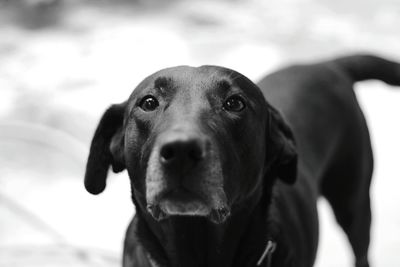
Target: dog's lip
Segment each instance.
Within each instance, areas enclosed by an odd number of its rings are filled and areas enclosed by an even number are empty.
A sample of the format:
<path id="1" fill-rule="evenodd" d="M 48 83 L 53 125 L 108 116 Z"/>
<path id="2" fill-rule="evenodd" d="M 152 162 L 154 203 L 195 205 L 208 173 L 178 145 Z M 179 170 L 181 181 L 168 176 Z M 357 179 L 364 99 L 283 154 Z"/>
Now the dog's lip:
<path id="1" fill-rule="evenodd" d="M 211 212 L 211 207 L 208 206 L 205 201 L 196 194 L 182 187 L 178 187 L 163 194 L 156 203 L 150 204 L 147 207 L 148 209 L 156 219 L 160 220 L 167 217 L 175 215 L 186 216 L 208 216 Z"/>
<path id="2" fill-rule="evenodd" d="M 171 191 L 164 195 L 162 199 L 156 204 L 150 204 L 146 207 L 150 213 L 156 220 L 160 221 L 167 218 L 171 216 L 187 216 L 206 217 L 214 223 L 219 224 L 224 222 L 230 215 L 230 211 L 229 207 L 225 206 L 221 206 L 217 208 L 211 208 L 203 201 L 198 197 L 194 194 L 186 190 L 180 190 L 176 189 Z"/>
<path id="3" fill-rule="evenodd" d="M 160 203 L 160 209 L 167 215 L 193 216 L 206 216 L 210 214 L 211 210 L 209 207 L 208 207 L 202 202 L 198 200 L 193 200 L 189 202 L 173 201 L 175 200 L 166 199 Z"/>
<path id="4" fill-rule="evenodd" d="M 171 191 L 164 195 L 163 199 L 159 203 L 160 208 L 168 215 L 182 215 L 205 216 L 209 214 L 211 210 L 206 204 L 203 200 L 194 193 L 184 188 L 180 187 Z"/>

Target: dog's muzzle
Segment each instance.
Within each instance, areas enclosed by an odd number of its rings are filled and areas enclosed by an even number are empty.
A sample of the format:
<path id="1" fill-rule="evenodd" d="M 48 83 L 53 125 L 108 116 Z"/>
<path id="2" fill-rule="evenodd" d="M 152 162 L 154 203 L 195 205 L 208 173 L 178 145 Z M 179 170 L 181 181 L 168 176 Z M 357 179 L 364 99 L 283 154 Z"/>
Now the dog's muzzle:
<path id="1" fill-rule="evenodd" d="M 151 215 L 157 220 L 161 220 L 170 216 L 196 216 L 207 217 L 212 221 L 218 223 L 223 222 L 230 213 L 223 187 L 223 177 L 221 165 L 218 155 L 212 145 L 210 140 L 196 133 L 192 132 L 175 131 L 162 135 L 157 141 L 150 156 L 146 176 L 146 192 L 147 208 Z"/>

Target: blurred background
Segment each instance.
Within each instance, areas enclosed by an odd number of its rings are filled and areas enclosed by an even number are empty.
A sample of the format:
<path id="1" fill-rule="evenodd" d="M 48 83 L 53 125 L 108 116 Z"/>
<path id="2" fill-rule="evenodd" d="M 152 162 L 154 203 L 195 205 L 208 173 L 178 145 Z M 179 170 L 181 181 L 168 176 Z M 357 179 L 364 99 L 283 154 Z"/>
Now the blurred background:
<path id="1" fill-rule="evenodd" d="M 196 65 L 207 64 L 222 65 L 236 70 L 256 81 L 269 72 L 292 63 L 309 62 L 357 52 L 373 53 L 400 61 L 400 3 L 396 0 L 222 0 L 218 1 L 196 0 L 135 0 L 0 0 L 0 266 L 120 266 L 124 232 L 135 211 L 131 203 L 127 174 L 109 175 L 107 191 L 98 196 L 92 196 L 83 189 L 83 175 L 91 136 L 102 113 L 110 104 L 124 101 L 139 82 L 148 75 L 162 68 L 181 64 Z M 373 266 L 400 267 L 400 172 L 399 168 L 400 134 L 400 88 L 391 88 L 380 82 L 371 81 L 356 85 L 356 92 L 369 124 L 375 153 L 375 172 L 372 189 L 373 212 L 374 216 L 372 232 L 371 259 Z M 350 248 L 342 232 L 337 227 L 325 200 L 319 202 L 321 226 L 320 246 L 316 267 L 353 266 Z"/>

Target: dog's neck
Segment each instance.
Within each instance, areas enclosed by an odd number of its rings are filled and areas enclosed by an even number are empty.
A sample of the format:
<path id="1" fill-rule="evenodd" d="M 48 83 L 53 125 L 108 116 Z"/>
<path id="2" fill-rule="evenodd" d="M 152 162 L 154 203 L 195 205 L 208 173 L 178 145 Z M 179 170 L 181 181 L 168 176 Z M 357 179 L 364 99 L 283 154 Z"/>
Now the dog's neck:
<path id="1" fill-rule="evenodd" d="M 206 220 L 205 218 L 189 217 L 174 217 L 164 221 L 160 224 L 163 236 L 161 237 L 164 244 L 163 245 L 169 260 L 171 266 L 222 266 L 218 264 L 222 253 L 221 249 L 225 246 L 224 241 L 224 237 L 226 234 L 226 227 L 219 225 L 214 225 Z"/>
<path id="2" fill-rule="evenodd" d="M 157 241 L 158 245 L 153 244 L 153 248 L 147 248 L 152 258 L 161 266 L 177 267 L 198 266 L 217 266 L 221 267 L 236 266 L 255 266 L 259 258 L 262 254 L 271 235 L 267 226 L 267 216 L 268 205 L 266 201 L 270 202 L 271 199 L 266 199 L 264 195 L 261 199 L 253 199 L 239 207 L 232 214 L 227 221 L 221 224 L 215 224 L 209 221 L 205 218 L 197 217 L 173 217 L 157 222 L 148 216 L 143 217 L 146 222 L 148 230 L 152 232 L 153 243 Z"/>

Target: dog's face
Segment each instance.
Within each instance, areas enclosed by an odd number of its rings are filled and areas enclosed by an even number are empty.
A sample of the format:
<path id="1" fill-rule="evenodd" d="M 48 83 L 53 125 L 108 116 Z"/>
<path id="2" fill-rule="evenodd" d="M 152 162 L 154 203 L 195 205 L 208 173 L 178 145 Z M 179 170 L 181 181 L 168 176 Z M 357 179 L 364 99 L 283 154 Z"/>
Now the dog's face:
<path id="1" fill-rule="evenodd" d="M 230 213 L 233 206 L 247 199 L 263 188 L 266 179 L 272 179 L 277 176 L 289 182 L 294 182 L 296 158 L 290 130 L 276 111 L 268 105 L 261 91 L 248 79 L 235 71 L 213 66 L 205 66 L 194 68 L 184 66 L 162 70 L 146 78 L 134 91 L 126 102 L 113 106 L 103 115 L 92 142 L 84 184 L 90 193 L 98 193 L 104 190 L 106 175 L 110 164 L 116 172 L 126 168 L 129 174 L 134 198 L 142 212 L 149 212 L 157 221 L 171 216 L 204 216 L 216 223 L 223 222 Z"/>

